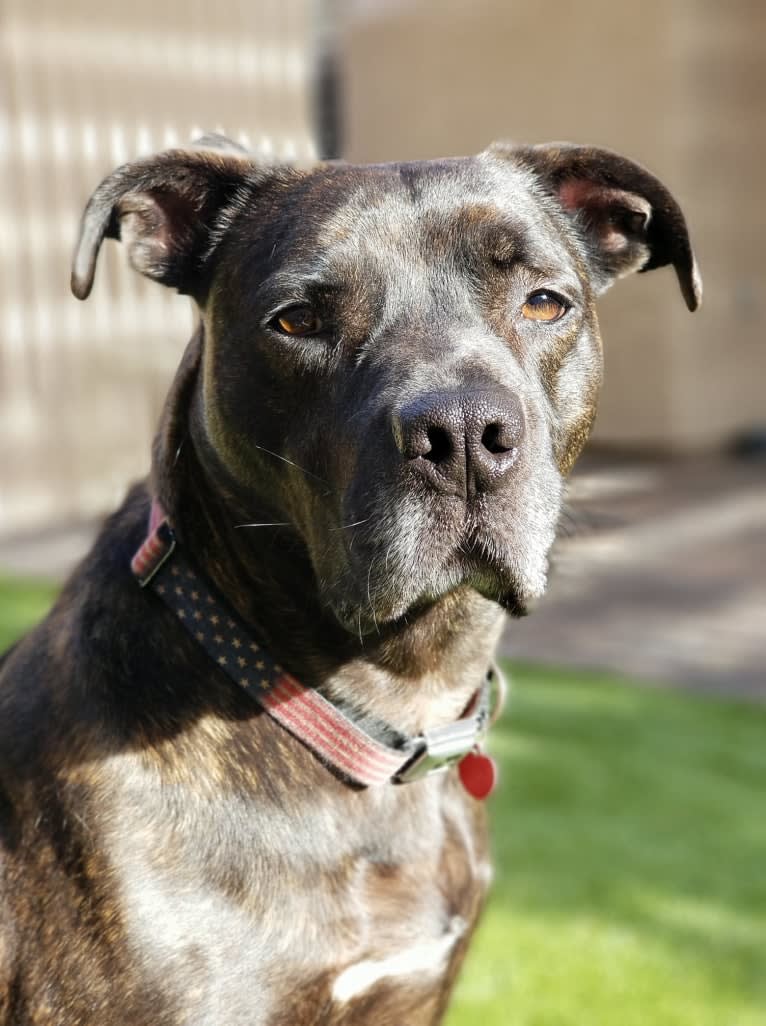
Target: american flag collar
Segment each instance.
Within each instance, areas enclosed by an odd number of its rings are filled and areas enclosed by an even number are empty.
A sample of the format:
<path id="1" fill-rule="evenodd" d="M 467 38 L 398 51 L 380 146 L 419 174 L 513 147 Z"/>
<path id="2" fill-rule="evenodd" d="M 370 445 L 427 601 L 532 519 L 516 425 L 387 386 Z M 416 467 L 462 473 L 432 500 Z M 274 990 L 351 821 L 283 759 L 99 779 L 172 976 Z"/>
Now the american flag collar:
<path id="1" fill-rule="evenodd" d="M 266 712 L 347 782 L 364 787 L 392 783 L 407 783 L 458 764 L 460 776 L 467 790 L 477 798 L 486 797 L 496 782 L 494 765 L 479 747 L 501 705 L 506 685 L 499 670 L 493 663 L 460 720 L 429 730 L 415 737 L 402 737 L 394 747 L 372 736 L 315 690 L 302 685 L 263 649 L 243 623 L 188 562 L 158 501 L 152 503 L 148 535 L 132 559 L 131 570 L 142 588 L 150 587 L 176 615 L 182 625 L 222 670 L 251 696 Z"/>

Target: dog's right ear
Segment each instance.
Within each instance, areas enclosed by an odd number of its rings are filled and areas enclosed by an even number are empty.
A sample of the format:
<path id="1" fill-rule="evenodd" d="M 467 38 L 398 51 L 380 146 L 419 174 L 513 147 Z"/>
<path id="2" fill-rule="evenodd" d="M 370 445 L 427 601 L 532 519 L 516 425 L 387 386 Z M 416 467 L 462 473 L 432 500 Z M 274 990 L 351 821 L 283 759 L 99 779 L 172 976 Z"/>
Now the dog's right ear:
<path id="1" fill-rule="evenodd" d="M 76 298 L 85 299 L 91 291 L 98 254 L 104 237 L 120 239 L 126 245 L 131 266 L 147 277 L 199 299 L 205 288 L 206 268 L 219 240 L 228 215 L 241 208 L 248 196 L 264 178 L 264 173 L 238 145 L 218 136 L 205 136 L 193 148 L 172 150 L 120 167 L 102 182 L 90 198 L 83 215 L 72 267 L 71 288 Z"/>
<path id="2" fill-rule="evenodd" d="M 634 271 L 646 271 L 668 265 L 674 266 L 682 294 L 690 312 L 699 308 L 702 296 L 702 284 L 683 213 L 671 193 L 655 176 L 633 161 L 601 148 L 560 143 L 529 146 L 495 143 L 486 151 L 489 155 L 526 166 L 537 176 L 539 184 L 557 200 L 584 239 L 597 293 L 601 293 L 617 278 Z"/>

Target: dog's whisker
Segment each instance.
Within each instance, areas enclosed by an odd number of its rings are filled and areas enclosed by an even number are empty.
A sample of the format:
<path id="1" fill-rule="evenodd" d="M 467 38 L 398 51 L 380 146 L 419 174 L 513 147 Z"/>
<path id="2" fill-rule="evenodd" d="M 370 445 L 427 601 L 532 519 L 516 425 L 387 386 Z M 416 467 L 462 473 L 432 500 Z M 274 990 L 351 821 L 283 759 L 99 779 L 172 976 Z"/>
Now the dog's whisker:
<path id="1" fill-rule="evenodd" d="M 387 575 L 389 571 L 389 559 L 393 545 L 394 545 L 393 539 L 388 545 L 385 557 L 385 569 Z"/>
<path id="2" fill-rule="evenodd" d="M 368 603 L 372 617 L 373 623 L 376 631 L 379 636 L 380 632 L 371 596 L 371 589 L 370 587 L 371 575 L 374 563 L 374 557 L 370 562 L 368 570 L 367 581 L 367 595 Z"/>
<path id="3" fill-rule="evenodd" d="M 180 457 L 186 437 L 185 435 L 181 440 L 175 452 L 173 462 L 173 466 L 176 466 Z"/>
<path id="4" fill-rule="evenodd" d="M 339 527 L 333 528 L 330 530 L 335 531 L 345 530 L 367 523 L 372 517 L 368 517 L 349 524 L 340 525 Z"/>
<path id="5" fill-rule="evenodd" d="M 326 485 L 330 485 L 325 479 L 309 471 L 288 458 L 265 447 L 255 444 L 255 448 L 268 454 L 282 461 L 300 471 L 306 475 Z"/>
<path id="6" fill-rule="evenodd" d="M 243 523 L 234 525 L 234 529 L 247 528 L 274 527 L 287 527 L 291 526 L 289 522 L 254 522 L 252 523 Z"/>

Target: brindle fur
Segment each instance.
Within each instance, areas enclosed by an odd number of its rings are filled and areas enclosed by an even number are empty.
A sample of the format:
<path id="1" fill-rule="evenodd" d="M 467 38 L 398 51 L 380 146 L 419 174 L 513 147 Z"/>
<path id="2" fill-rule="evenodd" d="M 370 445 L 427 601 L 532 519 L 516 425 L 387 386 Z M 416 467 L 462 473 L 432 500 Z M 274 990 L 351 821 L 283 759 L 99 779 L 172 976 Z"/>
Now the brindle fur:
<path id="1" fill-rule="evenodd" d="M 424 1026 L 439 1023 L 483 900 L 489 874 L 484 808 L 463 792 L 453 772 L 404 786 L 352 789 L 267 716 L 208 659 L 156 596 L 137 587 L 128 565 L 146 532 L 151 494 L 160 498 L 187 553 L 282 663 L 363 720 L 414 732 L 457 717 L 486 669 L 506 608 L 519 614 L 542 589 L 565 474 L 585 441 L 594 413 L 602 362 L 593 299 L 615 276 L 640 267 L 674 264 L 690 308 L 700 289 L 681 213 L 665 189 L 644 170 L 609 153 L 579 148 L 496 148 L 474 159 L 372 167 L 263 168 L 223 140 L 206 139 L 198 149 L 175 151 L 121 169 L 102 184 L 86 211 L 73 277 L 76 295 L 87 296 L 103 236 L 121 237 L 137 270 L 196 298 L 202 317 L 171 390 L 156 441 L 150 482 L 135 487 L 68 582 L 47 619 L 4 657 L 0 695 L 0 1022 L 4 1026 L 243 1024 L 250 1026 Z M 512 397 L 525 429 L 514 468 L 492 491 L 464 495 L 436 492 L 397 449 L 396 426 L 409 405 L 437 395 Z M 271 313 L 290 303 L 310 303 L 331 327 L 321 338 L 285 339 L 268 326 Z M 518 319 L 530 289 L 565 289 L 574 305 L 562 324 L 541 326 Z M 376 972 L 374 963 L 444 944 L 443 959 L 418 972 Z M 374 968 L 358 990 L 337 990 L 349 966 Z M 471 489 L 465 466 L 451 483 Z"/>

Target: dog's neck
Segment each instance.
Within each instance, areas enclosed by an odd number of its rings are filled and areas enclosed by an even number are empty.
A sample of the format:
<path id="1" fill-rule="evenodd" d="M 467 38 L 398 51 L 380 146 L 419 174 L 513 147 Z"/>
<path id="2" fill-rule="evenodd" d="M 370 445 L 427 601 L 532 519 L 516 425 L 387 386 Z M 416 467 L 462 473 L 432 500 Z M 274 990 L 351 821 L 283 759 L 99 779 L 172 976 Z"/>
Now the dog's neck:
<path id="1" fill-rule="evenodd" d="M 359 636 L 348 632 L 321 603 L 311 563 L 301 539 L 291 527 L 241 528 L 238 524 L 278 520 L 273 510 L 245 508 L 215 480 L 193 441 L 193 431 L 185 431 L 182 443 L 156 446 L 153 485 L 187 554 L 276 658 L 306 685 L 319 688 L 328 698 L 354 710 L 358 717 L 385 722 L 401 731 L 412 734 L 459 717 L 484 676 L 504 621 L 501 609 L 468 588 L 456 590 L 395 626 L 383 625 L 378 633 Z"/>

